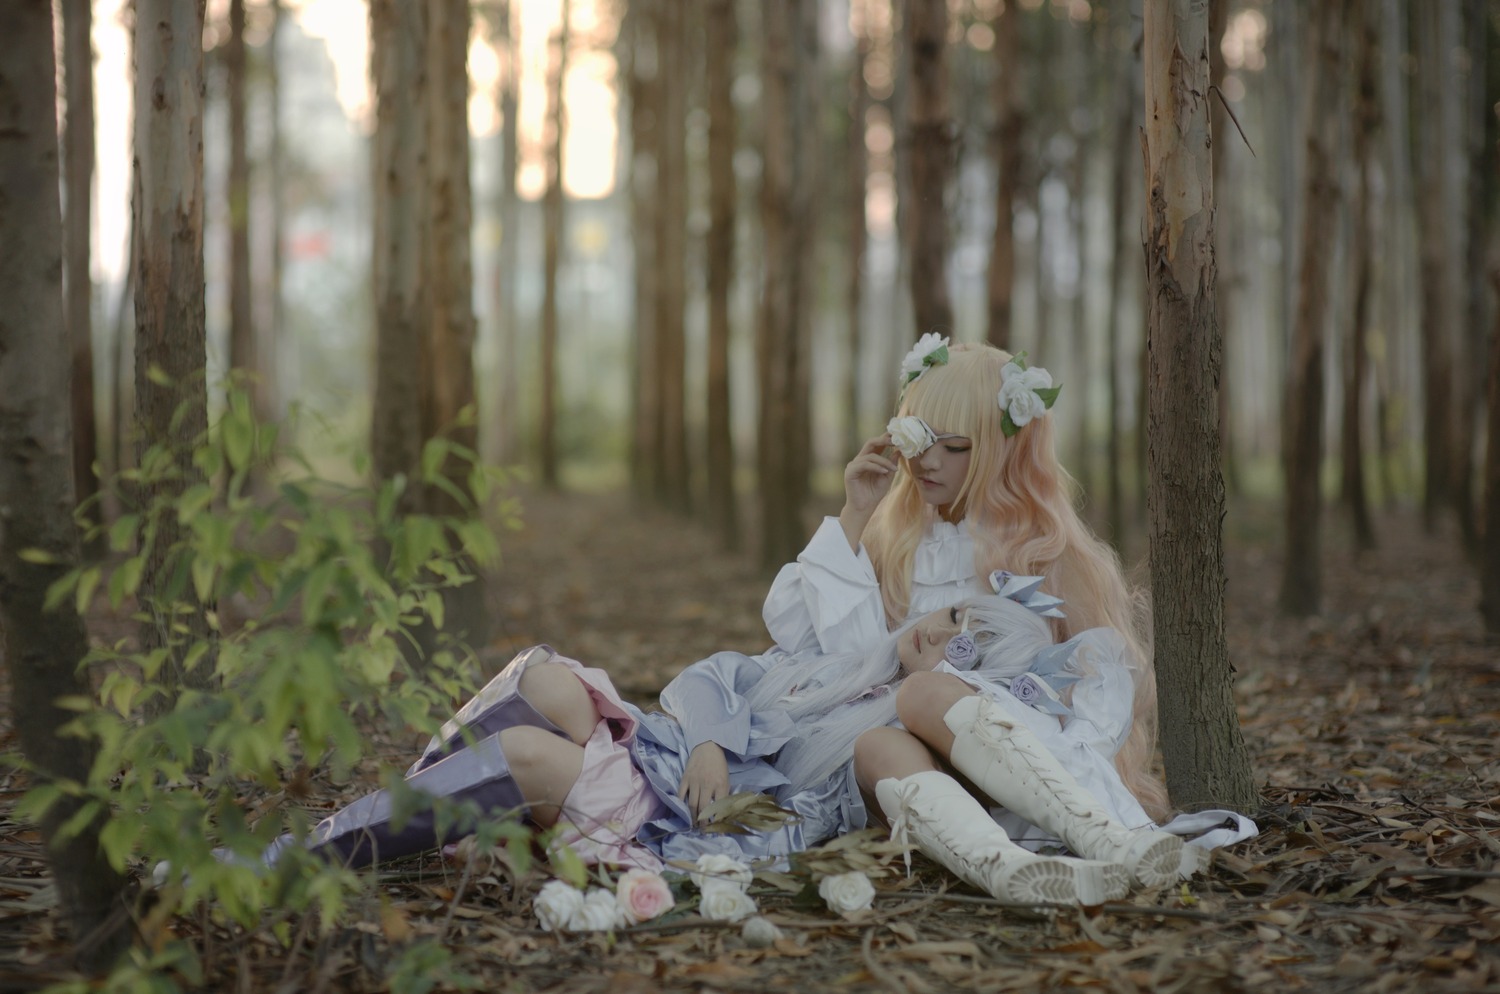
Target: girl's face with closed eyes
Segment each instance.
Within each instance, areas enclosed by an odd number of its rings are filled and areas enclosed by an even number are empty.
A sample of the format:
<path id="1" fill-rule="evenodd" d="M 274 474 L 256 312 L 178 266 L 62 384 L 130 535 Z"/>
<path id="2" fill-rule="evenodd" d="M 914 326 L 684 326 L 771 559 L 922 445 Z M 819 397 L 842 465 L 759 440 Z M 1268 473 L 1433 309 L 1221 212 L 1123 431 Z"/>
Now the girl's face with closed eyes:
<path id="1" fill-rule="evenodd" d="M 916 482 L 923 501 L 928 504 L 940 508 L 953 504 L 959 495 L 968 474 L 973 442 L 967 437 L 945 433 L 934 428 L 935 442 L 920 454 L 908 461 L 908 468 Z"/>
<path id="2" fill-rule="evenodd" d="M 909 629 L 898 643 L 898 658 L 904 672 L 931 671 L 944 660 L 949 640 L 961 631 L 964 612 L 955 606 L 938 609 L 922 617 Z"/>

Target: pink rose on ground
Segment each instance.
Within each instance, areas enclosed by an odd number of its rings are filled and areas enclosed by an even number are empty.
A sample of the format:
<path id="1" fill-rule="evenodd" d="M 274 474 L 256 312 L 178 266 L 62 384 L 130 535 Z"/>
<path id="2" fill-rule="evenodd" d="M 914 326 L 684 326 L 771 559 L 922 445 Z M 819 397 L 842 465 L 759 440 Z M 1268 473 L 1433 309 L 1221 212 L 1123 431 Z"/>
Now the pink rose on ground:
<path id="1" fill-rule="evenodd" d="M 676 903 L 669 886 L 661 875 L 640 869 L 631 869 L 621 876 L 616 886 L 616 899 L 619 910 L 629 924 L 633 924 L 654 918 L 671 909 Z"/>

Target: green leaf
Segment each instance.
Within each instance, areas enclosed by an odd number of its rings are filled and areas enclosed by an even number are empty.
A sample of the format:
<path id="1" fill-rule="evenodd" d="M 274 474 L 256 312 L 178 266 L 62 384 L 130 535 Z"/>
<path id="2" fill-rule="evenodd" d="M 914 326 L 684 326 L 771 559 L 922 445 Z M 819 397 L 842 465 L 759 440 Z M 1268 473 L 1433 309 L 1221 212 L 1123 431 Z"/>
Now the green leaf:
<path id="1" fill-rule="evenodd" d="M 81 615 L 86 614 L 102 576 L 100 568 L 96 566 L 90 566 L 79 573 L 75 604 L 77 612 Z"/>
<path id="2" fill-rule="evenodd" d="M 53 565 L 62 561 L 53 554 L 41 549 L 32 547 L 19 550 L 17 554 L 22 561 L 37 565 Z"/>
<path id="3" fill-rule="evenodd" d="M 1055 402 L 1060 391 L 1062 384 L 1058 384 L 1052 387 L 1036 389 L 1034 392 L 1042 399 L 1046 408 L 1050 409 Z"/>
<path id="4" fill-rule="evenodd" d="M 449 447 L 447 440 L 440 438 L 434 438 L 427 441 L 423 448 L 421 459 L 421 467 L 422 479 L 426 482 L 432 482 L 440 475 L 440 471 L 448 453 Z"/>
<path id="5" fill-rule="evenodd" d="M 50 584 L 45 595 L 43 609 L 47 612 L 51 612 L 68 597 L 69 593 L 75 588 L 80 576 L 80 570 L 75 568 L 66 572 L 62 577 Z"/>
<path id="6" fill-rule="evenodd" d="M 233 468 L 237 470 L 247 467 L 253 453 L 255 436 L 254 427 L 247 414 L 231 408 L 224 417 L 221 428 L 225 454 Z"/>
<path id="7" fill-rule="evenodd" d="M 121 552 L 128 550 L 135 540 L 139 523 L 139 514 L 124 514 L 114 521 L 109 530 L 109 544 L 112 551 Z"/>
<path id="8" fill-rule="evenodd" d="M 170 375 L 158 365 L 153 363 L 148 368 L 146 374 L 148 379 L 157 386 L 168 388 L 172 386 L 174 381 Z"/>
<path id="9" fill-rule="evenodd" d="M 214 489 L 205 483 L 198 483 L 186 489 L 178 499 L 177 506 L 177 518 L 180 523 L 186 523 L 193 519 L 196 515 L 211 503 L 215 494 Z"/>

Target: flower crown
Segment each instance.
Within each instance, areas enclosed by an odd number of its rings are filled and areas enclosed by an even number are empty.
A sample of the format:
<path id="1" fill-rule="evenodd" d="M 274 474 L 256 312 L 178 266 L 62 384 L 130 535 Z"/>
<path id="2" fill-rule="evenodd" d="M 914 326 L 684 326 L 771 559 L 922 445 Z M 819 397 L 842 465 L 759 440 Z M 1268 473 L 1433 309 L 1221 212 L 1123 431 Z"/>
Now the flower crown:
<path id="1" fill-rule="evenodd" d="M 1026 360 L 1027 353 L 1023 350 L 1002 367 L 1002 386 L 997 396 L 998 405 L 1002 410 L 1002 430 L 1006 437 L 1011 437 L 1032 420 L 1052 407 L 1061 389 L 1060 385 L 1054 386 L 1050 373 L 1042 367 L 1028 367 Z"/>
<path id="2" fill-rule="evenodd" d="M 913 382 L 920 377 L 932 366 L 946 364 L 949 359 L 949 339 L 936 333 L 927 333 L 922 336 L 902 360 L 898 377 L 902 392 Z"/>
<path id="3" fill-rule="evenodd" d="M 1026 361 L 1027 352 L 1021 351 L 1002 367 L 1002 386 L 997 395 L 997 402 L 1002 412 L 1002 431 L 1007 438 L 1015 435 L 1021 428 L 1053 406 L 1061 388 L 1060 384 L 1054 386 L 1050 373 L 1042 367 L 1029 367 Z M 902 360 L 898 377 L 903 397 L 907 387 L 934 366 L 947 364 L 949 360 L 949 339 L 933 332 L 922 336 Z M 919 417 L 892 418 L 887 427 L 901 453 L 908 458 L 914 458 L 933 444 L 938 436 Z"/>

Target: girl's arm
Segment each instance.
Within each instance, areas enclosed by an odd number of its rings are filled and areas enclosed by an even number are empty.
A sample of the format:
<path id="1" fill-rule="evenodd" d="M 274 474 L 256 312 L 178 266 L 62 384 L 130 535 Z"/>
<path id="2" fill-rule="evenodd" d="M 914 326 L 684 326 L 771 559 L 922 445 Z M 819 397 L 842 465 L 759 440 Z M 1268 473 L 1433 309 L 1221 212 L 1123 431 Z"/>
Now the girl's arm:
<path id="1" fill-rule="evenodd" d="M 745 696 L 776 660 L 773 656 L 752 656 L 727 651 L 717 653 L 686 668 L 664 688 L 659 697 L 661 707 L 675 718 L 681 727 L 690 753 L 705 742 L 715 743 L 723 749 L 744 758 L 773 753 L 793 734 L 794 728 L 784 712 L 755 714 Z"/>
<path id="2" fill-rule="evenodd" d="M 872 644 L 887 635 L 883 602 L 873 566 L 864 550 L 852 550 L 838 518 L 826 517 L 796 562 L 784 566 L 774 581 L 763 608 L 763 619 L 777 646 L 794 653 L 815 649 L 824 653 L 844 651 Z"/>

